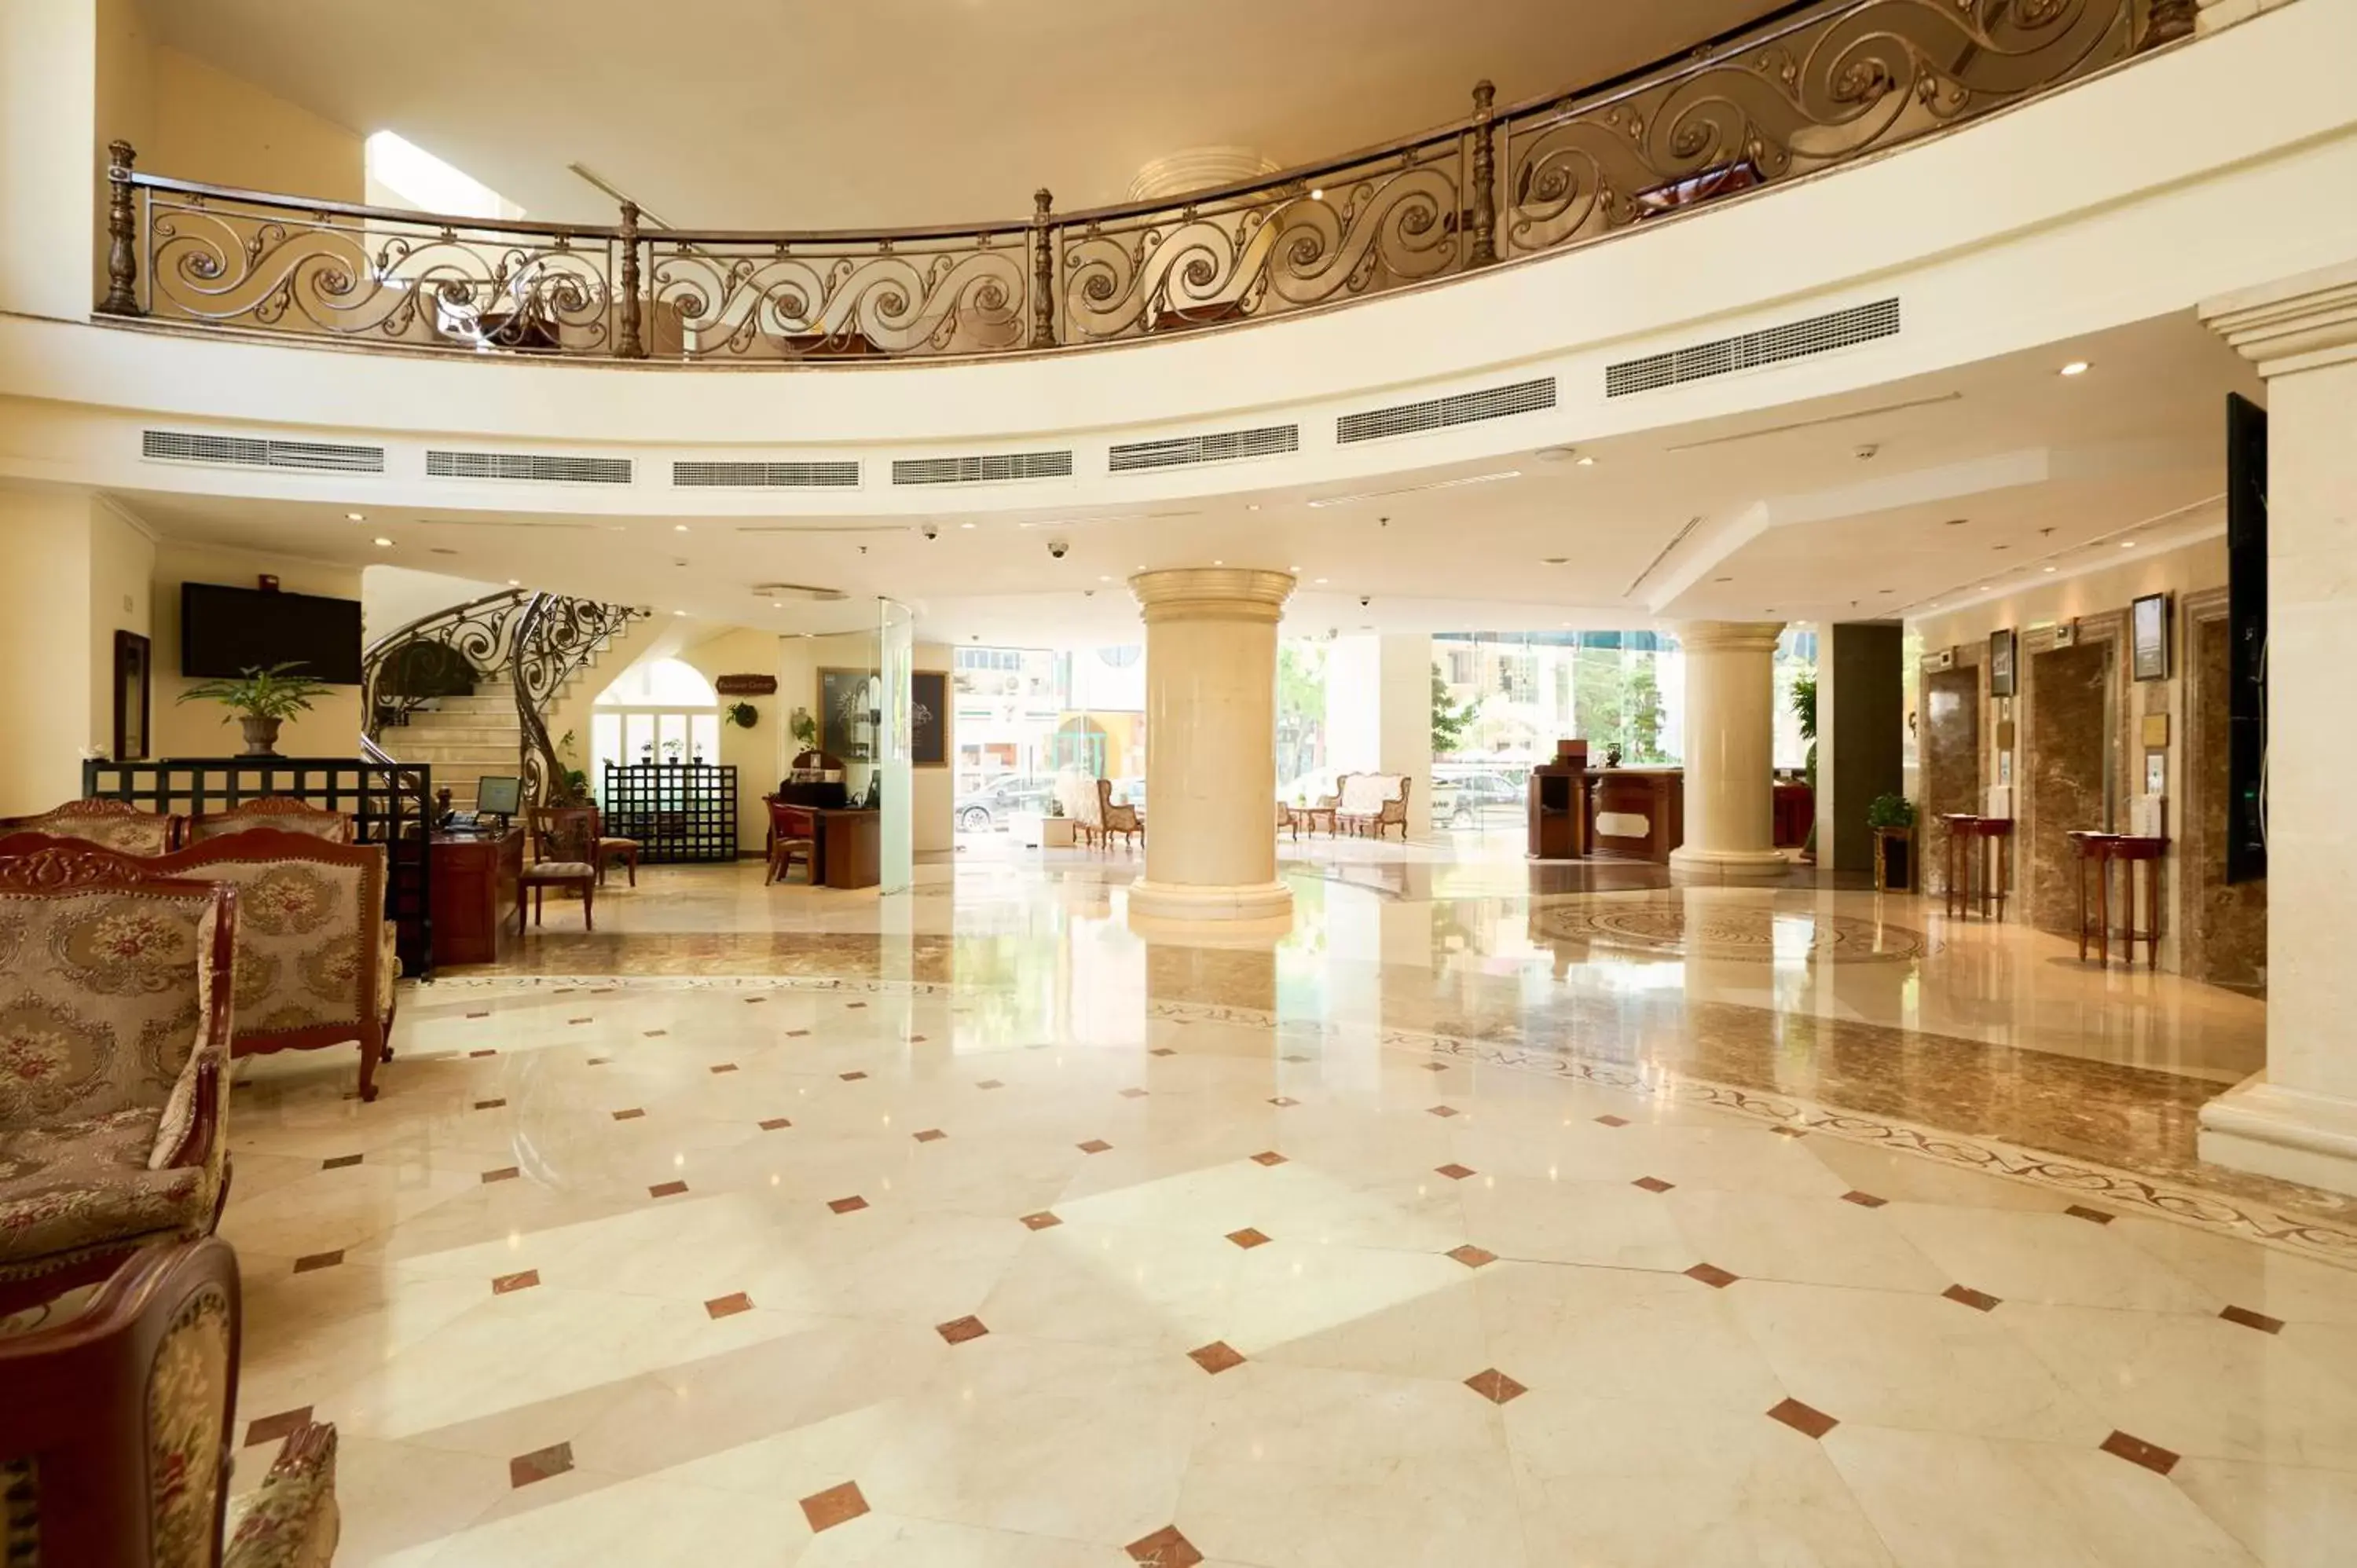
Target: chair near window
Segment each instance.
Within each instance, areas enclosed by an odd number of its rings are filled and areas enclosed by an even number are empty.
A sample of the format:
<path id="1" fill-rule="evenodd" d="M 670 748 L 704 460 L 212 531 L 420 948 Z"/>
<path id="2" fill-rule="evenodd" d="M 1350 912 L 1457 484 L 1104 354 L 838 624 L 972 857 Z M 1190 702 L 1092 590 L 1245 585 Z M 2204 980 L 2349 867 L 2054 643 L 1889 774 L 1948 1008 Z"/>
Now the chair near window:
<path id="1" fill-rule="evenodd" d="M 537 859 L 523 869 L 518 884 L 519 926 L 522 926 L 526 894 L 530 895 L 533 925 L 541 924 L 544 892 L 549 887 L 578 889 L 584 905 L 585 930 L 594 930 L 594 897 L 599 873 L 596 859 L 597 848 L 597 811 L 591 807 L 540 807 L 530 810 L 530 824 Z"/>
<path id="2" fill-rule="evenodd" d="M 784 879 L 796 858 L 803 862 L 807 880 L 816 882 L 814 839 L 796 836 L 811 814 L 772 796 L 764 798 L 770 819 L 770 837 L 765 886 Z"/>
<path id="3" fill-rule="evenodd" d="M 1098 833 L 1108 847 L 1114 833 L 1122 834 L 1128 844 L 1134 846 L 1141 842 L 1145 832 L 1143 818 L 1135 805 L 1128 803 L 1115 803 L 1111 800 L 1112 783 L 1110 779 L 1100 779 L 1096 781 Z"/>
<path id="4" fill-rule="evenodd" d="M 601 886 L 608 865 L 618 861 L 626 865 L 630 886 L 636 887 L 636 875 L 641 845 L 640 840 L 607 835 L 601 811 L 592 808 L 597 851 L 595 860 L 599 875 L 598 879 Z"/>

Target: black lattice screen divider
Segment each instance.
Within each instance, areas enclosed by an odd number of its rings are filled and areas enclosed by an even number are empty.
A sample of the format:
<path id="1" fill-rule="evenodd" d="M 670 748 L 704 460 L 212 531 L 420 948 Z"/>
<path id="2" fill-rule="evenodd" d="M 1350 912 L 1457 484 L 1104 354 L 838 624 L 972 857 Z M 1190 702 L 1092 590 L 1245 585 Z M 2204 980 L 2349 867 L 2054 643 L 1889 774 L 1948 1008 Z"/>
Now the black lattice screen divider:
<path id="1" fill-rule="evenodd" d="M 607 835 L 633 839 L 640 844 L 640 859 L 647 863 L 732 862 L 737 854 L 737 770 L 734 766 L 655 763 L 606 764 L 603 815 Z"/>
<path id="2" fill-rule="evenodd" d="M 420 764 L 382 765 L 357 758 L 225 757 L 120 762 L 94 760 L 83 764 L 84 797 L 121 800 L 154 812 L 195 815 L 221 811 L 264 797 L 285 797 L 354 817 L 356 841 L 388 845 L 386 917 L 397 922 L 398 950 L 404 973 L 424 978 L 433 971 L 429 841 L 433 791 L 430 766 Z"/>

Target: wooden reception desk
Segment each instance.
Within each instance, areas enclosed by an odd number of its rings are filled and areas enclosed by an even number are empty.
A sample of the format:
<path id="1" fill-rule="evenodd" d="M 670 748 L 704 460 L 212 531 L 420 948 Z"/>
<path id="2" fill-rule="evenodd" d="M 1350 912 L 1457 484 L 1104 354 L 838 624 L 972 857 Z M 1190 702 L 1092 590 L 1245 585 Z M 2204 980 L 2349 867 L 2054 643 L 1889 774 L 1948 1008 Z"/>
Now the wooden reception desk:
<path id="1" fill-rule="evenodd" d="M 1592 856 L 1666 864 L 1672 852 L 1683 843 L 1683 773 L 1679 768 L 1589 768 L 1587 773 L 1588 810 L 1587 853 Z"/>

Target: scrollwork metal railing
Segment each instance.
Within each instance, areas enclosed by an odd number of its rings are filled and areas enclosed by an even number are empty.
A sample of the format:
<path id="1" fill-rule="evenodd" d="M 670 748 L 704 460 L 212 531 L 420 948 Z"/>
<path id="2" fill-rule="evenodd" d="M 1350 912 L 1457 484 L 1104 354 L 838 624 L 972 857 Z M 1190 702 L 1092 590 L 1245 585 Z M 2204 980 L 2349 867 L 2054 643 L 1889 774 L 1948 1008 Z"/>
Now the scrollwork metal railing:
<path id="1" fill-rule="evenodd" d="M 404 725 L 426 700 L 470 692 L 475 684 L 508 681 L 511 685 L 519 723 L 519 770 L 528 801 L 547 803 L 565 779 L 565 770 L 546 726 L 546 709 L 574 674 L 647 610 L 516 588 L 490 595 L 418 618 L 376 640 L 363 650 L 364 743 L 381 750 L 388 731 Z"/>
<path id="2" fill-rule="evenodd" d="M 1600 240 L 1656 219 L 1880 153 L 2063 86 L 2193 28 L 2195 0 L 1814 0 L 1658 67 L 1499 112 L 1484 81 L 1464 120 L 1392 145 L 1181 199 L 1059 215 L 1043 189 L 1028 221 L 863 233 L 649 231 L 628 202 L 613 226 L 459 219 L 220 188 L 137 172 L 130 145 L 113 143 L 105 314 L 407 349 L 721 363 L 972 357 L 1129 340 L 1318 308 Z"/>

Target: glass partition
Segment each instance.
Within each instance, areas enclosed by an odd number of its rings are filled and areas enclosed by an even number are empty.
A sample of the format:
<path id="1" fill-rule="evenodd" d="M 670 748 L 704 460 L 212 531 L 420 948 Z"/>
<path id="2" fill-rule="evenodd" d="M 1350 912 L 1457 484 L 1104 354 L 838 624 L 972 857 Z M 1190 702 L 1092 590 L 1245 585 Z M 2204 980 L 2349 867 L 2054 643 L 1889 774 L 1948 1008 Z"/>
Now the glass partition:
<path id="1" fill-rule="evenodd" d="M 906 607 L 888 598 L 878 598 L 878 708 L 870 715 L 875 737 L 873 754 L 881 801 L 879 888 L 886 895 L 909 892 L 913 883 L 913 789 L 911 707 L 914 662 L 914 614 Z"/>

